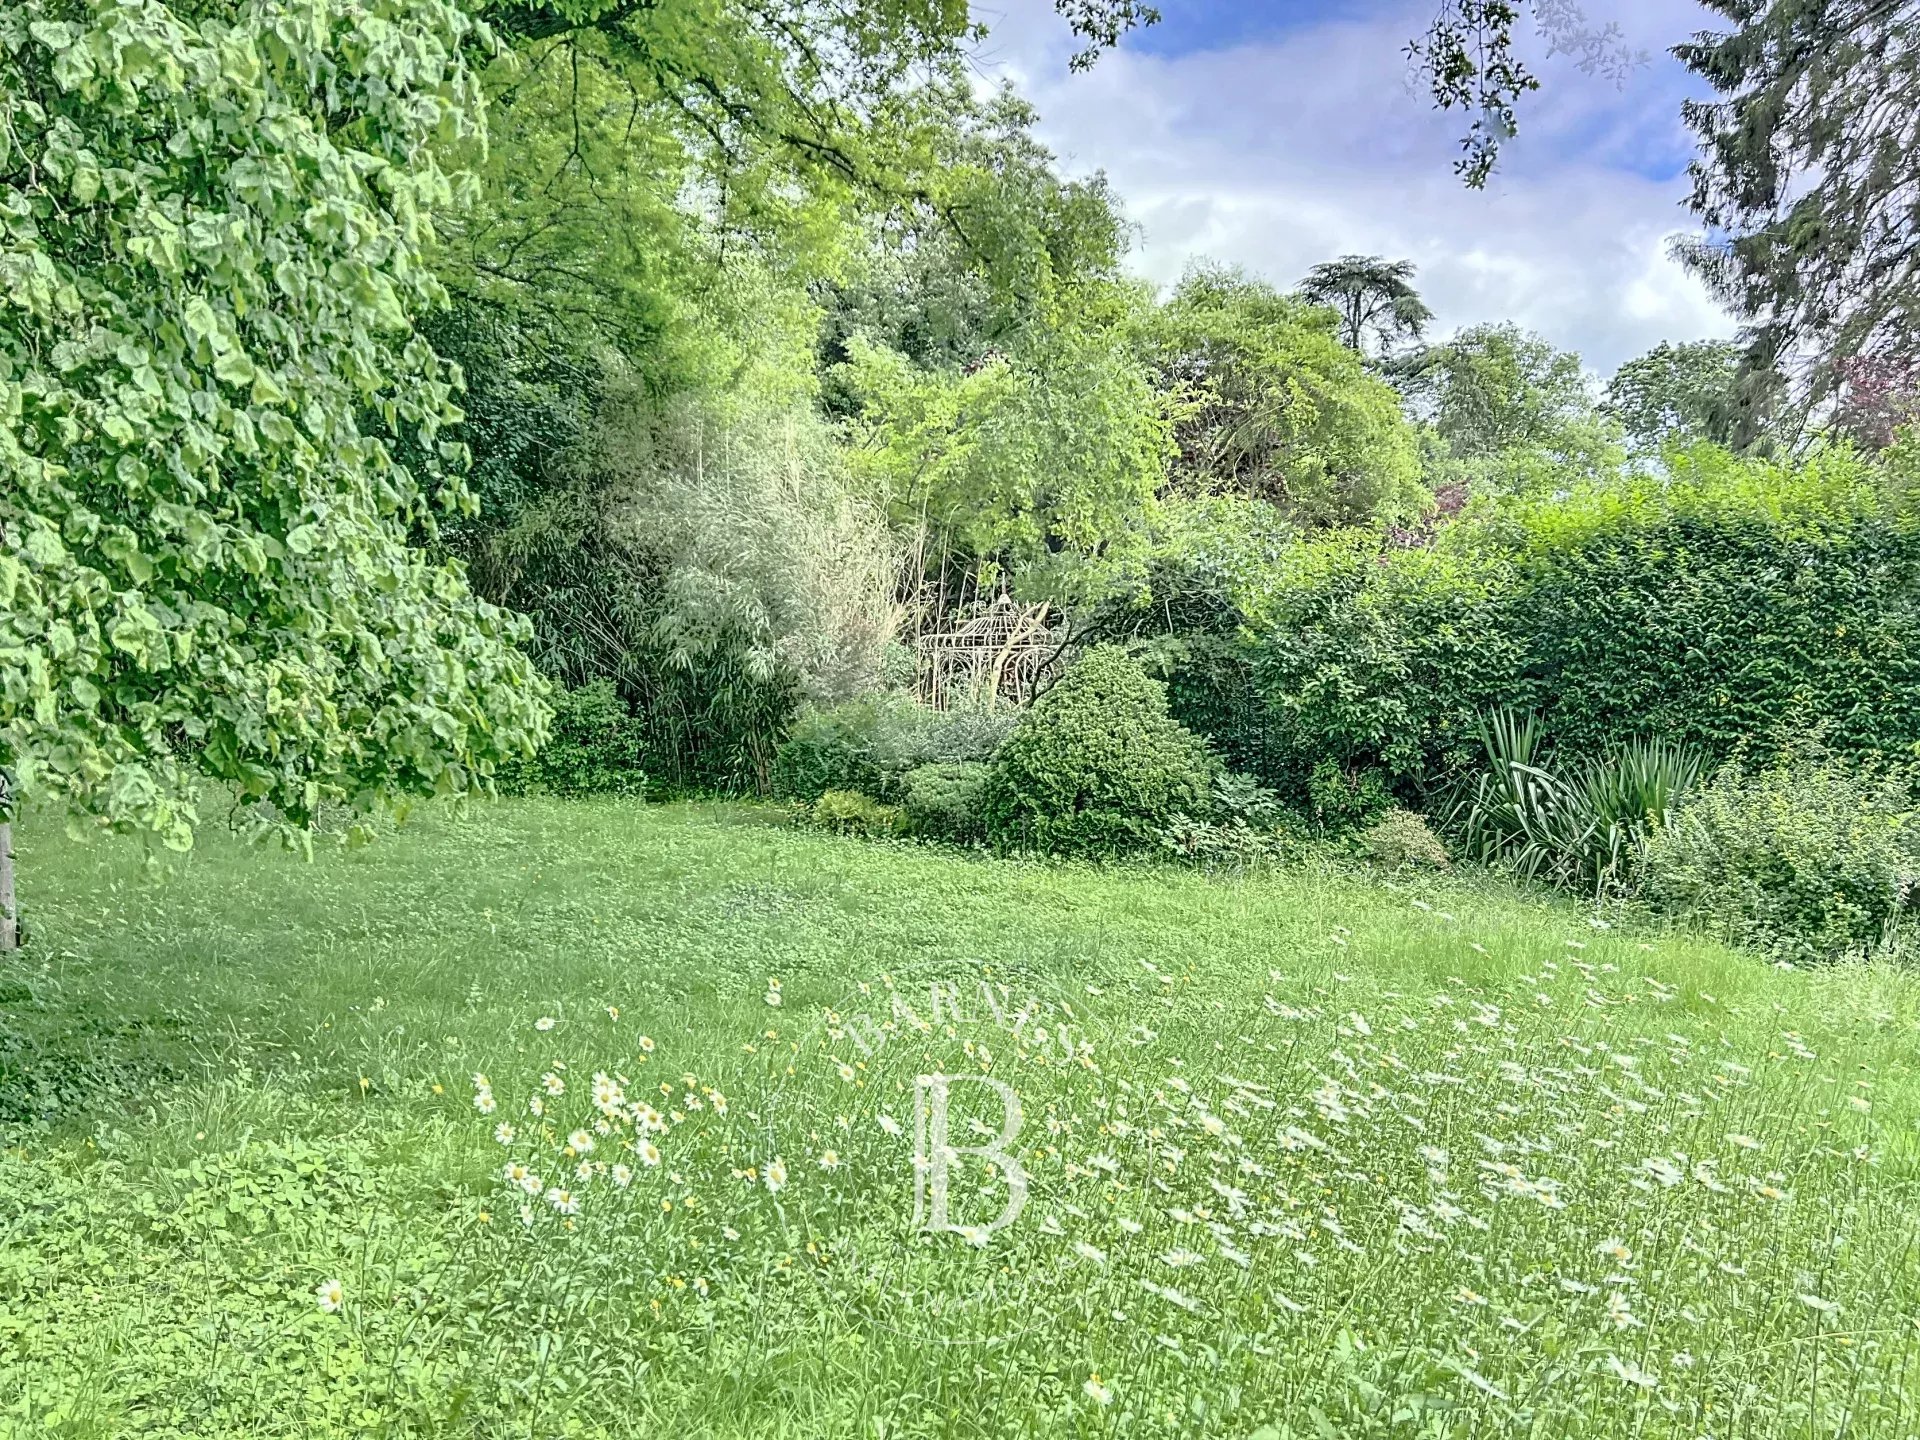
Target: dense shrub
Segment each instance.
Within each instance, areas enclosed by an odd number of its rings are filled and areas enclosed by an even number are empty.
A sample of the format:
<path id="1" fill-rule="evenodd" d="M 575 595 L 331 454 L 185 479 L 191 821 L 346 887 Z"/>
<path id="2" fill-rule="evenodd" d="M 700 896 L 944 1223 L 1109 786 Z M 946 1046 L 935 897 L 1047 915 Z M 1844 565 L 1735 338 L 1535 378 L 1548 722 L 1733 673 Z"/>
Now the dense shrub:
<path id="1" fill-rule="evenodd" d="M 1657 733 L 1718 757 L 1796 717 L 1820 723 L 1843 751 L 1905 749 L 1920 733 L 1920 533 L 1913 508 L 1888 489 L 1885 478 L 1847 455 L 1826 456 L 1798 470 L 1742 462 L 1708 450 L 1676 465 L 1673 480 L 1584 492 L 1567 503 L 1537 502 L 1488 527 L 1488 542 L 1509 555 L 1518 592 L 1502 620 L 1524 655 L 1536 702 L 1560 743 L 1586 754 L 1633 734 Z"/>
<path id="2" fill-rule="evenodd" d="M 1885 474 L 1844 454 L 1828 454 L 1794 471 L 1705 451 L 1672 459 L 1672 475 L 1576 489 L 1571 495 L 1488 503 L 1441 529 L 1430 548 L 1383 548 L 1377 538 L 1347 533 L 1299 543 L 1277 559 L 1264 581 L 1240 580 L 1241 647 L 1262 713 L 1221 719 L 1258 763 L 1260 777 L 1291 797 L 1320 760 L 1353 774 L 1378 765 L 1403 798 L 1423 793 L 1475 761 L 1474 720 L 1500 704 L 1538 712 L 1566 755 L 1598 756 L 1641 734 L 1661 734 L 1719 761 L 1744 740 L 1797 718 L 1823 722 L 1841 752 L 1902 752 L 1920 738 L 1920 511 L 1900 475 L 1920 462 L 1896 456 Z M 1209 692 L 1215 701 L 1235 695 L 1230 683 Z M 1232 679 L 1216 656 L 1211 672 Z"/>
<path id="3" fill-rule="evenodd" d="M 1210 868 L 1244 869 L 1279 858 L 1306 838 L 1306 830 L 1298 815 L 1271 790 L 1248 777 L 1228 770 L 1216 770 L 1212 779 L 1207 812 L 1200 816 L 1178 815 L 1157 836 L 1160 849 L 1174 857 Z"/>
<path id="4" fill-rule="evenodd" d="M 883 804 L 869 796 L 854 791 L 829 790 L 812 805 L 809 815 L 811 822 L 819 827 L 839 832 L 877 837 L 896 833 L 900 824 L 900 812 L 894 807 Z"/>
<path id="5" fill-rule="evenodd" d="M 500 786 L 510 793 L 537 791 L 570 796 L 597 794 L 640 796 L 646 792 L 645 753 L 642 724 L 632 714 L 610 681 L 597 680 L 572 690 L 555 689 L 552 697 L 553 717 L 549 739 L 532 759 L 501 767 Z"/>
<path id="6" fill-rule="evenodd" d="M 1343 834 L 1369 824 L 1392 808 L 1393 797 L 1386 778 L 1377 767 L 1366 767 L 1350 772 L 1333 761 L 1323 759 L 1314 765 L 1307 782 L 1307 811 L 1314 824 L 1324 832 Z"/>
<path id="7" fill-rule="evenodd" d="M 894 707 L 901 702 L 891 695 L 863 698 L 833 707 L 805 707 L 796 718 L 776 754 L 771 776 L 774 793 L 812 802 L 830 790 L 875 790 L 880 784 L 880 769 L 873 757 L 877 732 L 895 723 Z"/>
<path id="8" fill-rule="evenodd" d="M 1450 857 L 1446 846 L 1420 815 L 1401 809 L 1394 809 L 1365 829 L 1359 836 L 1360 847 L 1375 862 L 1391 868 L 1432 868 L 1444 870 L 1450 867 Z"/>
<path id="9" fill-rule="evenodd" d="M 925 765 L 908 772 L 901 785 L 903 814 L 907 830 L 915 835 L 963 844 L 977 843 L 985 838 L 984 799 L 991 766 L 980 761 L 954 761 Z"/>
<path id="10" fill-rule="evenodd" d="M 1204 816 L 1215 766 L 1203 743 L 1169 717 L 1165 689 L 1116 646 L 1101 646 L 1088 651 L 1029 711 L 994 760 L 985 805 L 989 835 L 996 843 L 1085 856 L 1109 856 L 1151 847 L 1176 815 Z"/>
<path id="11" fill-rule="evenodd" d="M 1211 787 L 1210 808 L 1213 818 L 1222 823 L 1239 822 L 1256 831 L 1270 831 L 1287 827 L 1293 818 L 1275 792 L 1249 777 L 1226 770 L 1216 772 Z"/>
<path id="12" fill-rule="evenodd" d="M 1213 821 L 1178 815 L 1157 836 L 1159 848 L 1174 858 L 1210 869 L 1244 870 L 1280 858 L 1290 841 L 1280 833 L 1255 829 L 1238 817 L 1222 821 Z"/>
<path id="13" fill-rule="evenodd" d="M 1790 755 L 1758 769 L 1732 762 L 1693 795 L 1648 846 L 1640 897 L 1653 908 L 1708 930 L 1729 941 L 1788 961 L 1818 960 L 1892 950 L 1906 930 L 1920 868 L 1920 816 L 1914 809 L 1912 777 L 1824 756 L 1800 761 Z"/>
<path id="14" fill-rule="evenodd" d="M 895 804 L 903 800 L 907 774 L 926 765 L 988 761 L 1019 719 L 1012 708 L 965 707 L 947 711 L 933 710 L 899 694 L 868 696 L 835 706 L 805 708 L 794 722 L 774 761 L 772 780 L 776 794 L 812 801 L 831 789 L 858 790 Z"/>

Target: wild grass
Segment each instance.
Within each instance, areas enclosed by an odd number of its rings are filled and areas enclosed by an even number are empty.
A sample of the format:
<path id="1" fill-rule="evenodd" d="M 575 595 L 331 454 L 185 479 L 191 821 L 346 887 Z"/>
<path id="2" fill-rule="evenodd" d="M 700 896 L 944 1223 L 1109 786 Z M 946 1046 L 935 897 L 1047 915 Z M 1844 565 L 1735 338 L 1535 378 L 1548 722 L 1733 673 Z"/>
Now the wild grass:
<path id="1" fill-rule="evenodd" d="M 1920 1263 L 1915 1256 L 1920 985 L 1887 968 L 1785 971 L 1686 937 L 1595 929 L 1581 909 L 1473 879 L 1384 879 L 1315 868 L 1234 878 L 999 862 L 780 829 L 749 808 L 529 801 L 424 819 L 369 848 L 302 861 L 214 836 L 157 878 L 130 845 L 77 845 L 29 819 L 18 842 L 34 944 L 0 979 L 0 1435 L 264 1436 L 1909 1436 L 1920 1423 Z M 1019 1096 L 1026 1208 L 997 1234 L 926 1234 L 914 1226 L 914 1080 L 931 1071 L 996 1078 Z M 963 1153 L 953 1158 L 955 1222 L 984 1226 L 1008 1199 L 1009 1168 Z M 997 1091 L 953 1085 L 954 1145 L 988 1145 L 1006 1117 Z"/>

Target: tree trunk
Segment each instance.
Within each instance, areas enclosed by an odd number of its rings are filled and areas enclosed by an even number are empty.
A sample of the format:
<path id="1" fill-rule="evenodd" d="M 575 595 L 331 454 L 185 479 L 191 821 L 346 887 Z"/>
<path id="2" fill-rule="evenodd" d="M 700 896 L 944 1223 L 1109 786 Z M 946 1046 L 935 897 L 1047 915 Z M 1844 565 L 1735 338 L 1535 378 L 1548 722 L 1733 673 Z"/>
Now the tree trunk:
<path id="1" fill-rule="evenodd" d="M 18 937 L 17 912 L 10 824 L 0 821 L 0 953 L 13 951 L 17 946 Z"/>

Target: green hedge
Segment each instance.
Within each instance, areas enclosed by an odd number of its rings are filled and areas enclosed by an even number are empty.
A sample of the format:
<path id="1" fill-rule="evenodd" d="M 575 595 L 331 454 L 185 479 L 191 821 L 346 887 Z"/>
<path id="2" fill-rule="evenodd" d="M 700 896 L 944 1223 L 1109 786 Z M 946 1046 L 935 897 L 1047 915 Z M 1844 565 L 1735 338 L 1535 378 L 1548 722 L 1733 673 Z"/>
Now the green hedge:
<path id="1" fill-rule="evenodd" d="M 1261 732 L 1256 774 L 1295 795 L 1316 764 L 1331 761 L 1355 775 L 1377 766 L 1408 796 L 1458 770 L 1471 754 L 1474 720 L 1497 705 L 1538 712 L 1564 752 L 1594 756 L 1631 737 L 1657 733 L 1717 758 L 1786 724 L 1818 724 L 1842 752 L 1911 753 L 1920 742 L 1920 509 L 1911 501 L 1898 455 L 1891 474 L 1839 453 L 1791 471 L 1706 450 L 1673 459 L 1671 477 L 1637 479 L 1557 497 L 1487 506 L 1443 529 L 1432 548 L 1382 549 L 1376 537 L 1345 533 L 1296 544 L 1245 597 L 1239 642 L 1259 709 L 1233 718 L 1238 733 Z"/>

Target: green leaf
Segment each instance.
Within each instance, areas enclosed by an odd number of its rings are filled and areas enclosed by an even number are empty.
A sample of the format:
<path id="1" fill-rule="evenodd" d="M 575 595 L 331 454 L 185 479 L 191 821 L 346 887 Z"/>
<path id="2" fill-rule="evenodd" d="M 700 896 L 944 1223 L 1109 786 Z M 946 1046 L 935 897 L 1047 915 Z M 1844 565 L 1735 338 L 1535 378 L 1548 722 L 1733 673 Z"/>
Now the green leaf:
<path id="1" fill-rule="evenodd" d="M 61 51 L 73 46 L 77 33 L 74 27 L 62 22 L 42 20 L 31 22 L 27 31 L 37 43 L 51 50 Z"/>
<path id="2" fill-rule="evenodd" d="M 247 385 L 254 379 L 256 372 L 254 365 L 244 352 L 236 347 L 226 350 L 217 356 L 213 367 L 215 375 L 222 381 L 233 386 Z"/>

